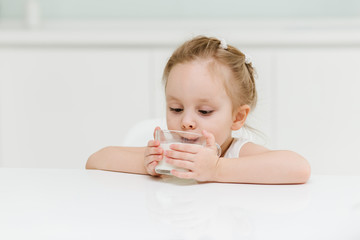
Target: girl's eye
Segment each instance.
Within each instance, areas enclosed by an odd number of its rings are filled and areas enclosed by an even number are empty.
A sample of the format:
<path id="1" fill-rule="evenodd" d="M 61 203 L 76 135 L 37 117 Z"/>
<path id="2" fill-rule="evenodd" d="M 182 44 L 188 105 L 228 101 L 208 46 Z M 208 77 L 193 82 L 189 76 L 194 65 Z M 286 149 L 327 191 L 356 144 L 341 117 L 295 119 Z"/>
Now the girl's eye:
<path id="1" fill-rule="evenodd" d="M 212 110 L 199 110 L 199 112 L 203 115 L 209 115 L 214 111 Z"/>
<path id="2" fill-rule="evenodd" d="M 170 108 L 170 111 L 178 113 L 182 112 L 184 110 L 181 108 L 171 108 L 170 106 L 169 110 Z"/>

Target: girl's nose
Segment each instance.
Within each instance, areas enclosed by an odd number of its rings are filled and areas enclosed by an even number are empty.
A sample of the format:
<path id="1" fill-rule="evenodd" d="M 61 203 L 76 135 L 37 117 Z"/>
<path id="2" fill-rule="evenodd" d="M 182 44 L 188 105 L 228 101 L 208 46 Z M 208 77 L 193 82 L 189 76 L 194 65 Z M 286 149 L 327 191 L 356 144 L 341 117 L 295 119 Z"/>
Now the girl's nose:
<path id="1" fill-rule="evenodd" d="M 183 130 L 194 130 L 196 128 L 196 124 L 192 117 L 190 116 L 184 116 L 182 120 L 182 126 L 181 126 Z"/>

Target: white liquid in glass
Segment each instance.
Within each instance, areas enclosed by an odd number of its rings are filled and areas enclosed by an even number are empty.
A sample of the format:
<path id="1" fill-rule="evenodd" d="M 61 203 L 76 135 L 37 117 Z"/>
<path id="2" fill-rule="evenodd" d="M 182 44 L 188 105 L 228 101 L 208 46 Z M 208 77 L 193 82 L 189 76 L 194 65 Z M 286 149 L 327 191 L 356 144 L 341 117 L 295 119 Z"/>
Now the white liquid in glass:
<path id="1" fill-rule="evenodd" d="M 155 168 L 155 172 L 159 174 L 162 174 L 171 175 L 171 170 L 175 169 L 175 170 L 184 172 L 189 170 L 187 170 L 182 168 L 176 167 L 175 166 L 170 164 L 166 162 L 165 163 L 166 157 L 164 156 L 163 158 Z M 170 150 L 170 145 L 174 143 L 161 143 L 160 147 L 164 150 L 164 153 L 166 150 Z"/>

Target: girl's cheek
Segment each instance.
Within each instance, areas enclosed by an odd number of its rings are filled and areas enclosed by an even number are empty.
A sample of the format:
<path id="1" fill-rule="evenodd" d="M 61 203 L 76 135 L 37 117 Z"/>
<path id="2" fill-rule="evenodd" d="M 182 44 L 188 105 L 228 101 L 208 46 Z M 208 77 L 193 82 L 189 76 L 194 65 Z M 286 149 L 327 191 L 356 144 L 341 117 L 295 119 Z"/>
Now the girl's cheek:
<path id="1" fill-rule="evenodd" d="M 177 129 L 176 126 L 176 119 L 172 116 L 167 116 L 167 125 L 168 129 Z"/>

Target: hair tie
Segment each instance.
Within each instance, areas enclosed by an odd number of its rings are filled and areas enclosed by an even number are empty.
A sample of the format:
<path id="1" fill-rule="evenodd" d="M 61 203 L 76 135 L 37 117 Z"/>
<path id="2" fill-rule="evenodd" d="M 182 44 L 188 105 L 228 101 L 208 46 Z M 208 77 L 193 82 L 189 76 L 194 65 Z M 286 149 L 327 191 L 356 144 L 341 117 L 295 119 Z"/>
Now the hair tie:
<path id="1" fill-rule="evenodd" d="M 221 39 L 220 42 L 220 48 L 224 49 L 225 51 L 228 47 L 226 41 L 223 39 Z"/>
<path id="2" fill-rule="evenodd" d="M 247 54 L 244 53 L 245 57 L 245 62 L 246 64 L 250 64 L 252 61 L 251 56 Z"/>

